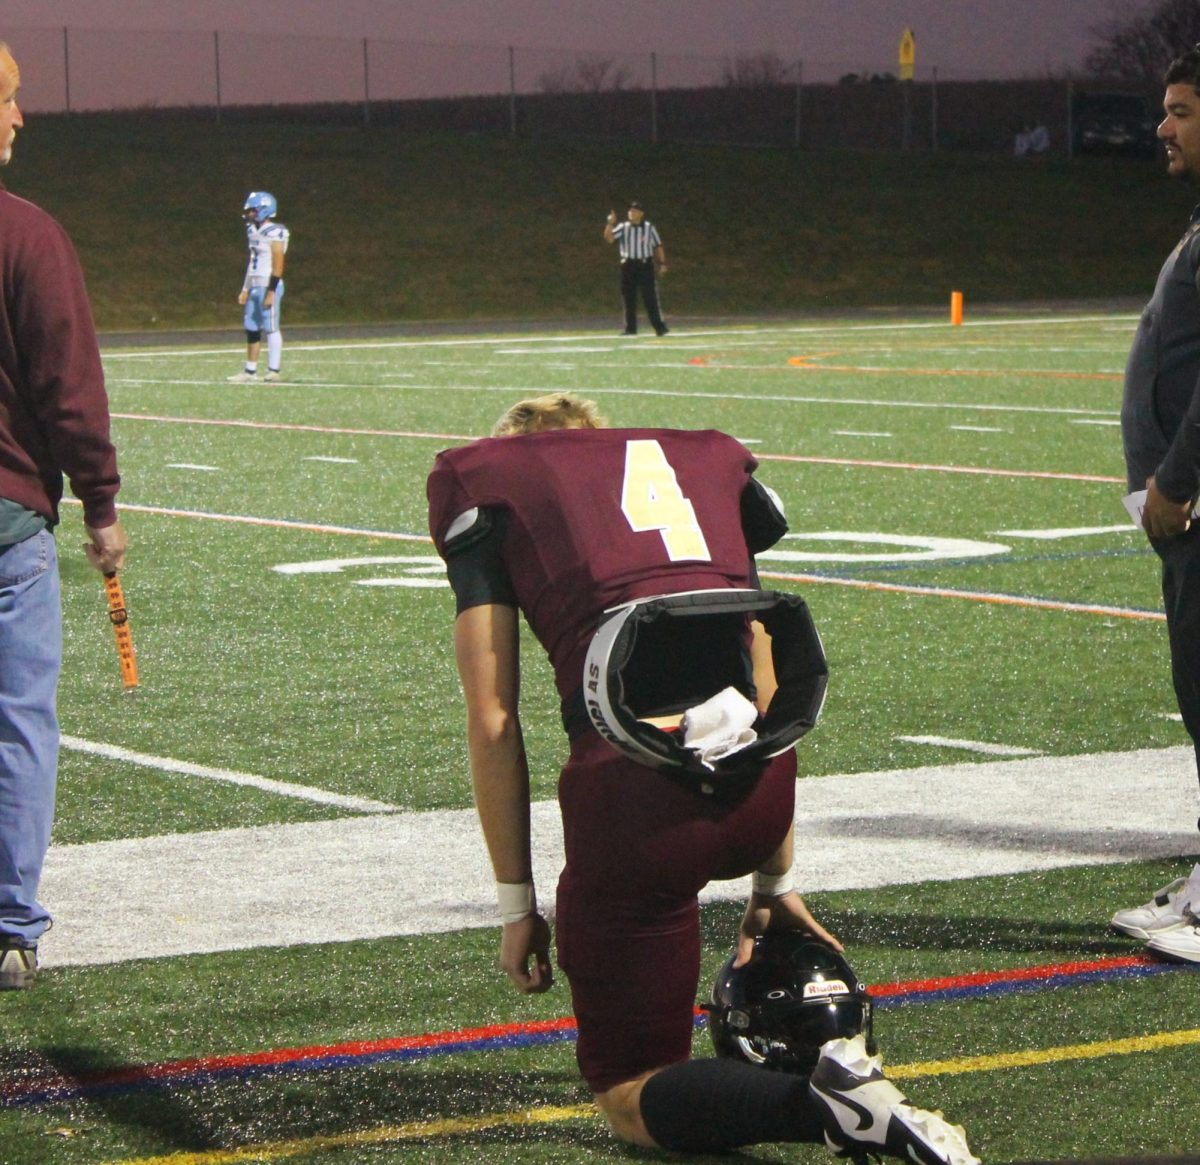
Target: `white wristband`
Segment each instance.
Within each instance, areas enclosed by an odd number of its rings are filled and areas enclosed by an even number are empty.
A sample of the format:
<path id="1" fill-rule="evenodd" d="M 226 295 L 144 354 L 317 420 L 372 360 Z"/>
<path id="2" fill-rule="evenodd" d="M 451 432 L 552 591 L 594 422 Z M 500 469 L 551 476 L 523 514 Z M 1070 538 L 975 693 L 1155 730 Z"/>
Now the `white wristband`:
<path id="1" fill-rule="evenodd" d="M 505 925 L 523 920 L 536 912 L 536 895 L 533 880 L 520 883 L 496 883 L 497 899 L 501 920 Z"/>
<path id="2" fill-rule="evenodd" d="M 793 871 L 789 869 L 785 873 L 777 875 L 766 874 L 757 870 L 752 876 L 752 889 L 755 894 L 771 897 L 780 897 L 794 890 L 794 880 Z"/>

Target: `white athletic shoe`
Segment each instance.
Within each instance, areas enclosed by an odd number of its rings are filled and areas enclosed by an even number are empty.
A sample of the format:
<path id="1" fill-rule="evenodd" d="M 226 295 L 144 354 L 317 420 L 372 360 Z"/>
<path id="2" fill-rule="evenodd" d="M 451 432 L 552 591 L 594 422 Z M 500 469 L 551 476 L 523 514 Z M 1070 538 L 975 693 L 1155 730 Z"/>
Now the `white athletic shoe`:
<path id="1" fill-rule="evenodd" d="M 258 379 L 257 374 L 243 370 L 242 372 L 230 376 L 226 378 L 227 382 L 232 383 L 256 383 Z"/>
<path id="2" fill-rule="evenodd" d="M 1146 945 L 1148 950 L 1171 959 L 1195 963 L 1200 963 L 1200 917 L 1188 909 L 1181 924 L 1152 931 Z"/>
<path id="3" fill-rule="evenodd" d="M 266 382 L 276 382 L 281 380 L 281 372 L 276 370 L 268 370 L 262 379 Z"/>
<path id="4" fill-rule="evenodd" d="M 4 937 L 0 937 L 0 990 L 18 990 L 30 988 L 35 980 L 39 964 L 36 945 L 26 946 L 20 945 L 17 941 Z"/>
<path id="5" fill-rule="evenodd" d="M 962 1126 L 948 1124 L 941 1112 L 924 1110 L 910 1105 L 903 1093 L 883 1075 L 881 1057 L 868 1055 L 863 1034 L 849 1039 L 833 1039 L 822 1046 L 817 1064 L 809 1080 L 809 1092 L 821 1115 L 828 1147 L 839 1155 L 866 1162 L 868 1154 L 889 1154 L 920 1165 L 980 1165 L 979 1159 L 970 1152 Z"/>
<path id="6" fill-rule="evenodd" d="M 1154 933 L 1183 925 L 1185 908 L 1193 902 L 1200 908 L 1200 862 L 1188 877 L 1179 877 L 1157 891 L 1152 899 L 1142 906 L 1119 911 L 1111 918 L 1111 927 L 1133 937 L 1145 940 L 1150 938 Z"/>

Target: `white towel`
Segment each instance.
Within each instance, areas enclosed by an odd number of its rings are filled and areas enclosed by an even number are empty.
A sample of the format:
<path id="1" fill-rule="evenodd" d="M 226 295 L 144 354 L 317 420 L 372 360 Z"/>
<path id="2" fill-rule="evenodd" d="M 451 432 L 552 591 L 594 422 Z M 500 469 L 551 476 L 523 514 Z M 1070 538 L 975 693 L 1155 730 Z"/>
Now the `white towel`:
<path id="1" fill-rule="evenodd" d="M 745 748 L 758 738 L 752 726 L 757 717 L 756 707 L 733 687 L 728 687 L 701 704 L 684 712 L 682 727 L 685 747 L 697 753 L 705 768 L 714 769 L 716 762 Z"/>

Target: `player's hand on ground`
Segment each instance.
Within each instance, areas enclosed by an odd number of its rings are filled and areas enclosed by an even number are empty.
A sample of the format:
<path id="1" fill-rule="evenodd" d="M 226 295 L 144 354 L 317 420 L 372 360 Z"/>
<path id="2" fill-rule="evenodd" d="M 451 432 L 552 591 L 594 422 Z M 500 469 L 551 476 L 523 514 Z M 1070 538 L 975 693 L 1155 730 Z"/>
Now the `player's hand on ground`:
<path id="1" fill-rule="evenodd" d="M 755 938 L 771 929 L 795 929 L 811 935 L 840 952 L 844 949 L 839 940 L 816 921 L 798 893 L 791 891 L 781 896 L 751 894 L 739 931 L 737 956 L 734 966 L 739 967 L 748 962 L 753 952 Z"/>
<path id="2" fill-rule="evenodd" d="M 1155 477 L 1147 478 L 1147 495 L 1142 517 L 1144 530 L 1152 537 L 1160 539 L 1177 536 L 1185 532 L 1190 527 L 1191 500 L 1180 503 L 1167 498 L 1157 487 Z"/>
<path id="3" fill-rule="evenodd" d="M 546 992 L 553 984 L 553 975 L 549 952 L 551 935 L 549 926 L 541 915 L 533 914 L 526 918 L 503 926 L 499 965 L 521 992 L 529 994 Z"/>

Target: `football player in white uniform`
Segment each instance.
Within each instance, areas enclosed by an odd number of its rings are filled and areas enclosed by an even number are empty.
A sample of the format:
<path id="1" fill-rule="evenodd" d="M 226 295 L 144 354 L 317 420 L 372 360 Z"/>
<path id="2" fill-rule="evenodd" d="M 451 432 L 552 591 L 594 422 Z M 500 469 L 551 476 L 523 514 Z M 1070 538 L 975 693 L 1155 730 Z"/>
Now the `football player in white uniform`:
<path id="1" fill-rule="evenodd" d="M 277 381 L 281 376 L 282 334 L 280 330 L 281 302 L 284 291 L 283 274 L 290 233 L 287 227 L 274 221 L 278 203 L 271 193 L 255 191 L 248 194 L 243 210 L 249 253 L 249 260 L 238 302 L 244 306 L 244 326 L 248 343 L 245 370 L 228 378 L 231 383 L 250 383 L 258 381 L 257 368 L 263 335 L 267 341 L 267 370 L 264 381 Z"/>

